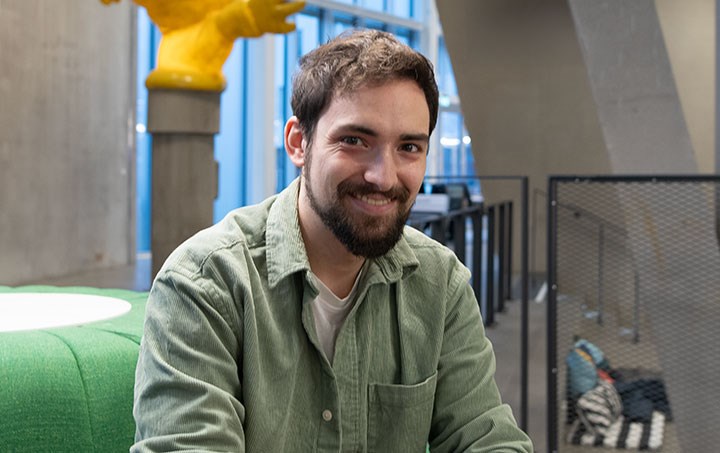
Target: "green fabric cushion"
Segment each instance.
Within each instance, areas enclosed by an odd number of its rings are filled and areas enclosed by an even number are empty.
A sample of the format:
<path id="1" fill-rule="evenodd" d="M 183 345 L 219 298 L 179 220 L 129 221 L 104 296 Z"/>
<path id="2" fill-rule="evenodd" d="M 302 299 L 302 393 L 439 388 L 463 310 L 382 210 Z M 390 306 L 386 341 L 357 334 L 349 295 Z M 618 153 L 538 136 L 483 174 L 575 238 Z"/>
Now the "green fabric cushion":
<path id="1" fill-rule="evenodd" d="M 132 415 L 134 375 L 142 329 L 147 293 L 80 287 L 65 287 L 29 286 L 13 288 L 0 286 L 0 293 L 15 292 L 27 292 L 92 294 L 123 299 L 132 305 L 131 311 L 117 318 L 79 326 L 20 332 L 0 333 L 0 450 L 23 452 L 64 451 L 101 452 L 128 451 L 134 436 L 134 421 Z"/>

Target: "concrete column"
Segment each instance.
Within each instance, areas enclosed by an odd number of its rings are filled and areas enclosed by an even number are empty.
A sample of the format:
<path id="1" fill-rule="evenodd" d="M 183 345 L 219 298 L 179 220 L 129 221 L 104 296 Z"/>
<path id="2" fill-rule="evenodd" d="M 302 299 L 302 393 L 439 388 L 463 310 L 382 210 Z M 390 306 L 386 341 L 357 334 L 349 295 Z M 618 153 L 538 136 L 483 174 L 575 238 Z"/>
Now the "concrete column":
<path id="1" fill-rule="evenodd" d="M 135 258 L 134 169 L 135 83 L 134 6 L 126 1 L 110 8 L 97 1 L 63 2 L 0 0 L 0 284 L 15 285 L 132 263 Z"/>
<path id="2" fill-rule="evenodd" d="M 148 129 L 152 134 L 152 224 L 151 231 L 152 271 L 155 276 L 165 260 L 176 247 L 195 233 L 213 224 L 213 202 L 217 195 L 217 164 L 214 158 L 214 135 L 219 131 L 220 93 L 178 90 L 149 90 Z"/>
<path id="3" fill-rule="evenodd" d="M 653 0 L 641 0 L 622 2 L 615 0 L 569 0 L 573 15 L 608 152 L 614 173 L 643 173 L 654 172 L 677 173 L 697 173 L 697 167 L 692 145 L 683 114 L 660 24 Z"/>

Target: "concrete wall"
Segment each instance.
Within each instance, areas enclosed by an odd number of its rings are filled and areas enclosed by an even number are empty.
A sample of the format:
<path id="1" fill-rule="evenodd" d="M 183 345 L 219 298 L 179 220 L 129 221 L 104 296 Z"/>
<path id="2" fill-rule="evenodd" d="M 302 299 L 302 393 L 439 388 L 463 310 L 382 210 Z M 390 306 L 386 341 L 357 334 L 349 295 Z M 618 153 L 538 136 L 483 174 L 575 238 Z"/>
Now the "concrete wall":
<path id="1" fill-rule="evenodd" d="M 568 5 L 566 0 L 437 0 L 437 6 L 456 77 L 463 111 L 472 140 L 477 175 L 527 175 L 530 179 L 531 201 L 535 201 L 535 216 L 532 220 L 531 231 L 536 235 L 530 264 L 531 270 L 544 270 L 545 216 L 547 174 L 609 173 L 610 167 L 587 75 Z M 485 194 L 490 201 L 510 197 L 517 194 L 488 187 Z M 521 219 L 517 211 L 514 219 Z"/>
<path id="2" fill-rule="evenodd" d="M 133 6 L 128 0 L 108 8 L 96 0 L 76 0 L 60 2 L 40 0 L 1 0 L 0 5 L 0 195 L 0 284 L 14 284 L 96 268 L 131 262 L 134 256 L 134 67 Z"/>
<path id="3" fill-rule="evenodd" d="M 716 28 L 716 0 L 655 0 L 655 3 L 683 112 L 694 150 L 699 173 L 714 173 L 716 166 L 715 148 L 716 48 L 715 38 Z"/>
<path id="4" fill-rule="evenodd" d="M 657 0 L 645 6 L 655 19 L 637 17 L 624 24 L 622 15 L 602 23 L 590 18 L 586 27 L 579 20 L 588 7 L 617 9 L 632 8 L 636 1 L 590 2 L 571 0 L 435 0 L 455 72 L 466 125 L 471 135 L 477 173 L 481 175 L 528 174 L 531 188 L 531 271 L 545 271 L 545 192 L 548 175 L 663 172 L 707 173 L 715 170 L 715 95 L 715 6 L 713 0 L 691 0 L 684 2 Z M 667 86 L 665 92 L 648 92 L 646 81 L 653 75 L 651 65 L 663 68 L 656 77 Z M 488 185 L 486 195 L 490 201 L 513 196 L 511 192 L 497 191 Z M 611 111 L 612 95 L 624 99 L 622 118 Z M 633 99 L 643 101 L 643 111 L 633 119 Z M 648 26 L 644 33 L 622 29 L 633 24 Z M 596 40 L 611 41 L 621 34 L 629 40 L 624 43 L 617 38 L 611 45 Z M 619 85 L 607 89 L 602 84 L 610 78 Z M 650 98 L 660 101 L 664 110 L 658 110 Z M 575 6 L 575 18 L 569 6 Z"/>

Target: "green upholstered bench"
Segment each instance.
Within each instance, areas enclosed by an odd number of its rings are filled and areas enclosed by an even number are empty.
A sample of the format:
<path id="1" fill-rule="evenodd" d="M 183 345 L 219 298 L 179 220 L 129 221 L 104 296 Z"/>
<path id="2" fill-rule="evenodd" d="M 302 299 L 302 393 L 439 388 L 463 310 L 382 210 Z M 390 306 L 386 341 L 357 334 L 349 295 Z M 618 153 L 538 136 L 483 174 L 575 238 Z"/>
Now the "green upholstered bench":
<path id="1" fill-rule="evenodd" d="M 119 298 L 129 302 L 132 308 L 120 317 L 79 326 L 26 331 L 0 333 L 0 452 L 127 452 L 133 441 L 135 427 L 132 412 L 134 376 L 143 324 L 147 293 L 123 290 L 80 287 L 25 286 L 12 288 L 0 286 L 0 293 L 20 292 L 89 294 Z"/>

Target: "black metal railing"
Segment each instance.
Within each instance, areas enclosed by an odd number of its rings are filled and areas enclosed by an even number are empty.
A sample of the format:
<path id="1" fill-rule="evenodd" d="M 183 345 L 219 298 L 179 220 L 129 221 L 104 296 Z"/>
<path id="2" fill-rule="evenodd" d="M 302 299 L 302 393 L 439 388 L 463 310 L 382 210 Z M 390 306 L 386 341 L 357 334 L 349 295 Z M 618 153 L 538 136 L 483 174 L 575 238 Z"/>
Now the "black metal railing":
<path id="1" fill-rule="evenodd" d="M 426 183 L 480 181 L 483 185 L 489 181 L 504 181 L 516 185 L 517 196 L 513 199 L 491 204 L 484 203 L 470 203 L 443 213 L 414 211 L 407 224 L 422 231 L 452 249 L 456 255 L 472 272 L 471 284 L 475 293 L 486 327 L 496 323 L 496 314 L 506 310 L 506 302 L 513 299 L 513 238 L 520 235 L 520 266 L 519 279 L 521 311 L 521 329 L 520 347 L 521 371 L 519 423 L 522 429 L 527 430 L 528 348 L 528 306 L 529 290 L 528 265 L 528 178 L 519 176 L 487 176 L 475 177 L 453 176 L 447 177 L 426 177 Z M 517 206 L 514 201 L 519 201 L 520 213 L 520 222 L 515 222 L 513 213 Z"/>

